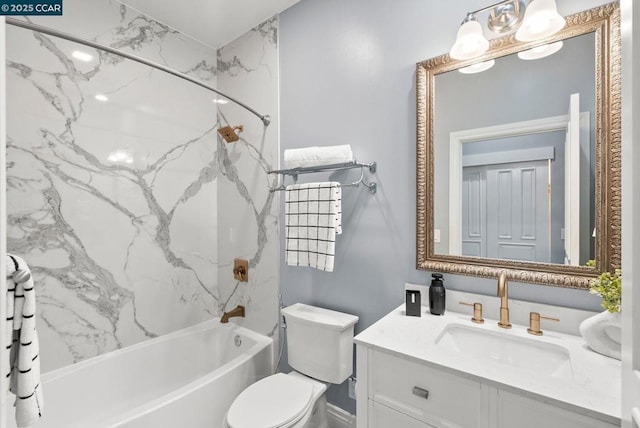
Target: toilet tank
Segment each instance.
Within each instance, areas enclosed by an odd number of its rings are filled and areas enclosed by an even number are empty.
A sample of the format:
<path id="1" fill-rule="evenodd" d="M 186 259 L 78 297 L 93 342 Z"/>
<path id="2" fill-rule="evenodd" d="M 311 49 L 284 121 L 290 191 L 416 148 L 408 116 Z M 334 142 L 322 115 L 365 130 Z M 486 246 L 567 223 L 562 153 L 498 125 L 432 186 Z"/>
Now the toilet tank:
<path id="1" fill-rule="evenodd" d="M 281 309 L 286 321 L 287 347 L 289 365 L 297 371 L 315 379 L 336 384 L 340 384 L 352 374 L 353 362 L 353 343 L 354 325 L 359 320 L 357 316 L 298 303 Z"/>

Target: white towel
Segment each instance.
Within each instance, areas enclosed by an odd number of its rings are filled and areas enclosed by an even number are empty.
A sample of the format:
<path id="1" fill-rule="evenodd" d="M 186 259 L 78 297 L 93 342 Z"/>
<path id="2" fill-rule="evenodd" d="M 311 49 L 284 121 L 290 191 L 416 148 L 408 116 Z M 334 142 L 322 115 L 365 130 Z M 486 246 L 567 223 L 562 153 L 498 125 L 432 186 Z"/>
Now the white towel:
<path id="1" fill-rule="evenodd" d="M 338 182 L 328 182 L 324 183 L 311 183 L 291 185 L 286 188 L 285 206 L 286 248 L 286 263 L 291 266 L 308 266 L 322 270 L 332 272 L 334 267 L 335 247 L 336 234 L 342 233 L 341 224 L 341 188 Z"/>
<path id="2" fill-rule="evenodd" d="M 309 147 L 297 149 L 288 149 L 284 151 L 284 165 L 286 169 L 309 167 L 353 162 L 354 158 L 351 146 L 347 145 L 342 145 L 319 147 Z"/>
<path id="3" fill-rule="evenodd" d="M 11 345 L 6 349 L 9 359 L 10 372 L 6 375 L 10 380 L 10 391 L 16 395 L 15 404 L 17 427 L 27 427 L 32 425 L 42 416 L 43 404 L 42 389 L 40 385 L 40 365 L 38 336 L 36 329 L 36 302 L 33 278 L 27 265 L 21 258 L 9 255 L 7 259 L 7 272 L 9 276 L 7 283 L 7 314 L 6 329 L 7 337 L 12 339 Z M 29 275 L 29 279 L 24 282 L 20 282 L 19 278 L 11 276 L 18 270 L 26 271 Z"/>

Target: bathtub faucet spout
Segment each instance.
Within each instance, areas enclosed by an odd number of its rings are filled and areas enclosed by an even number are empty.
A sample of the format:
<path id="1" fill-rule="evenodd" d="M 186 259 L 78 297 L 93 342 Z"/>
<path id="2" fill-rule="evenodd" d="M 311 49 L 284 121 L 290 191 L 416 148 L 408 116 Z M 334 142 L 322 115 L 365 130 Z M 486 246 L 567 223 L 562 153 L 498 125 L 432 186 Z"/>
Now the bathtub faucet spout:
<path id="1" fill-rule="evenodd" d="M 245 307 L 240 305 L 234 309 L 228 312 L 225 312 L 221 318 L 220 322 L 223 323 L 228 323 L 230 318 L 235 317 L 245 317 Z"/>

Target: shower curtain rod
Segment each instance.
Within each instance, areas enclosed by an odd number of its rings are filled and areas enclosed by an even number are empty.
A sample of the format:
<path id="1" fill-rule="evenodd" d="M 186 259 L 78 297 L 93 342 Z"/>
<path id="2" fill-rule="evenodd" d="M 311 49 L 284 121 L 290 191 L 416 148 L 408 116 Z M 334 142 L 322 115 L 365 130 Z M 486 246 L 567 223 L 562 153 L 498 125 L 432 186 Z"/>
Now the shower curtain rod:
<path id="1" fill-rule="evenodd" d="M 63 32 L 47 27 L 8 17 L 4 17 L 7 24 L 42 33 L 85 45 L 90 47 L 108 52 L 154 68 L 188 81 L 222 96 L 246 109 L 258 117 L 262 121 L 265 126 L 269 125 L 271 120 L 269 115 L 262 115 L 252 108 L 206 84 L 183 73 L 174 70 L 165 66 L 125 52 L 121 50 L 113 48 Z"/>

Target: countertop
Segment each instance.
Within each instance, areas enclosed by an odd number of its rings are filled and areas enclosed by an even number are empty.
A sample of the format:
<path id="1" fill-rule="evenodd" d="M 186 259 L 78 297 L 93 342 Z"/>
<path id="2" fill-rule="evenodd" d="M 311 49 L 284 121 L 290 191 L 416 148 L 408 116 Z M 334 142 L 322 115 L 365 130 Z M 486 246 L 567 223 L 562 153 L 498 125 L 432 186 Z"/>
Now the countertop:
<path id="1" fill-rule="evenodd" d="M 593 417 L 615 424 L 620 423 L 621 411 L 621 362 L 591 351 L 580 336 L 545 330 L 544 336 L 533 336 L 527 333 L 527 326 L 513 324 L 513 328 L 506 330 L 498 327 L 496 320 L 485 318 L 485 323 L 480 325 L 471 322 L 469 315 L 448 310 L 443 316 L 433 316 L 423 305 L 421 317 L 406 317 L 403 304 L 353 338 L 356 344 L 376 348 L 406 358 L 416 360 L 425 364 L 471 378 L 560 406 Z M 481 329 L 541 342 L 561 345 L 569 351 L 573 376 L 573 380 L 559 379 L 537 375 L 532 371 L 493 361 L 480 364 L 477 359 L 444 349 L 436 344 L 436 339 L 446 326 L 451 323 L 471 326 Z"/>

